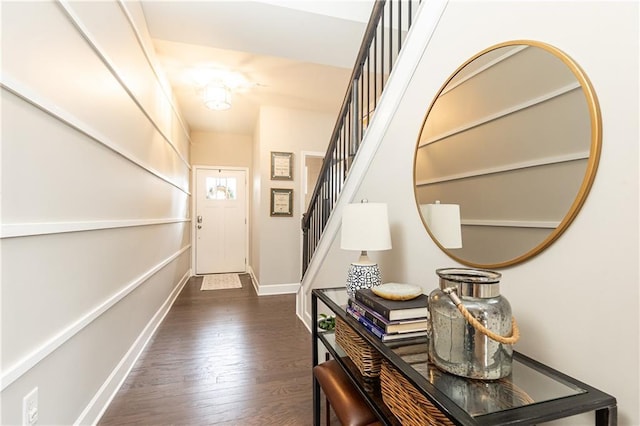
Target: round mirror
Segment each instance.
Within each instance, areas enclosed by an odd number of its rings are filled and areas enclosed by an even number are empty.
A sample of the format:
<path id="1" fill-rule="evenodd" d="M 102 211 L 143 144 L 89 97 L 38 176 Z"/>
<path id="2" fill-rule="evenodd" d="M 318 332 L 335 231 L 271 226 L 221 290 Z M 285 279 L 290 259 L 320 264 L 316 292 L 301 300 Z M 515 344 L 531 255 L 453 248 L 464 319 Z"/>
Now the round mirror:
<path id="1" fill-rule="evenodd" d="M 595 176 L 601 148 L 601 117 L 595 93 L 584 72 L 566 54 L 547 44 L 531 41 L 513 41 L 494 46 L 479 53 L 462 65 L 443 86 L 427 112 L 417 144 L 414 165 L 415 198 L 421 213 L 436 202 L 458 205 L 462 234 L 462 248 L 449 248 L 434 236 L 435 225 L 423 214 L 423 223 L 434 240 L 449 256 L 463 264 L 475 267 L 493 269 L 512 265 L 526 260 L 544 250 L 568 227 L 584 202 Z"/>

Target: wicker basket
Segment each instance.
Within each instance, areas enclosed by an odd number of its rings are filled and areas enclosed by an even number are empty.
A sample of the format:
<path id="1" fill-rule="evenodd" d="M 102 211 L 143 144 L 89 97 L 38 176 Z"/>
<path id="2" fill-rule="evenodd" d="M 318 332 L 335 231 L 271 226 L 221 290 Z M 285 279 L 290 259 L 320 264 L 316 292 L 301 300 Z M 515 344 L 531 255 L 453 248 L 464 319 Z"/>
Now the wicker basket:
<path id="1" fill-rule="evenodd" d="M 392 366 L 384 359 L 381 368 L 381 387 L 383 400 L 392 412 L 400 421 L 402 425 L 422 425 L 445 426 L 453 425 L 453 423 L 441 412 L 423 395 L 419 392 Z"/>
<path id="2" fill-rule="evenodd" d="M 411 365 L 428 378 L 441 382 L 446 382 L 446 386 L 451 389 L 457 389 L 460 396 L 469 404 L 466 408 L 472 416 L 484 414 L 488 412 L 504 410 L 519 406 L 527 405 L 535 402 L 528 394 L 507 379 L 501 379 L 493 381 L 487 381 L 467 379 L 445 373 L 420 359 L 418 363 Z M 451 421 L 441 412 L 387 361 L 382 360 L 380 381 L 382 397 L 384 402 L 403 425 L 429 425 L 445 426 L 453 425 Z"/>
<path id="3" fill-rule="evenodd" d="M 340 317 L 336 318 L 335 333 L 336 342 L 341 346 L 352 361 L 356 365 L 360 372 L 365 377 L 378 377 L 380 374 L 381 362 L 381 358 L 380 354 L 346 324 Z"/>

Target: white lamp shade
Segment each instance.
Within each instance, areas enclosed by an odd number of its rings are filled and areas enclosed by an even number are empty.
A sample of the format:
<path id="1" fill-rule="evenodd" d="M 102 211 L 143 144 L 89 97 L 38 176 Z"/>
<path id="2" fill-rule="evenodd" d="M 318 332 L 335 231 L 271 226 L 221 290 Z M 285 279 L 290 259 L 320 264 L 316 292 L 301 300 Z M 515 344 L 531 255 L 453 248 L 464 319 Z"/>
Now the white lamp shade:
<path id="1" fill-rule="evenodd" d="M 368 251 L 387 250 L 392 248 L 388 218 L 387 204 L 383 203 L 355 203 L 345 206 L 342 218 L 341 241 L 341 248 L 347 250 Z"/>
<path id="2" fill-rule="evenodd" d="M 441 204 L 437 202 L 434 204 L 425 204 L 420 206 L 421 211 L 425 221 L 431 233 L 442 247 L 452 249 L 462 247 L 461 225 L 460 214 L 460 206 L 456 204 Z"/>

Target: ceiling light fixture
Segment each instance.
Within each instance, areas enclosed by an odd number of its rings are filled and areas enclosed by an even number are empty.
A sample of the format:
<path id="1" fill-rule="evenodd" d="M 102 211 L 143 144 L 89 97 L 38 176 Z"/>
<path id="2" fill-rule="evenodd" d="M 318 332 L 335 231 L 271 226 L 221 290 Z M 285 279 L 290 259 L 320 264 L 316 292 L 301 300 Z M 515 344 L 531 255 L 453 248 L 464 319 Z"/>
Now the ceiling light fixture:
<path id="1" fill-rule="evenodd" d="M 212 110 L 221 111 L 227 110 L 231 108 L 231 96 L 229 87 L 223 84 L 211 84 L 205 87 L 203 95 L 203 100 L 206 107 Z"/>

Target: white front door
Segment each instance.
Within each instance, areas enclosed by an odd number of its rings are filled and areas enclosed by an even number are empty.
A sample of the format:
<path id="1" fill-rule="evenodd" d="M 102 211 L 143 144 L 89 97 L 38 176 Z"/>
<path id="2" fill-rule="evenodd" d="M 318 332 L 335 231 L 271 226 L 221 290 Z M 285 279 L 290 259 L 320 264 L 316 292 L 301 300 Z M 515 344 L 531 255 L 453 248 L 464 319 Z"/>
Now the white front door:
<path id="1" fill-rule="evenodd" d="M 247 234 L 247 215 L 246 202 L 247 187 L 246 171 L 241 170 L 211 169 L 197 168 L 196 172 L 195 251 L 195 264 L 196 274 L 204 274 L 234 272 L 246 272 Z"/>

